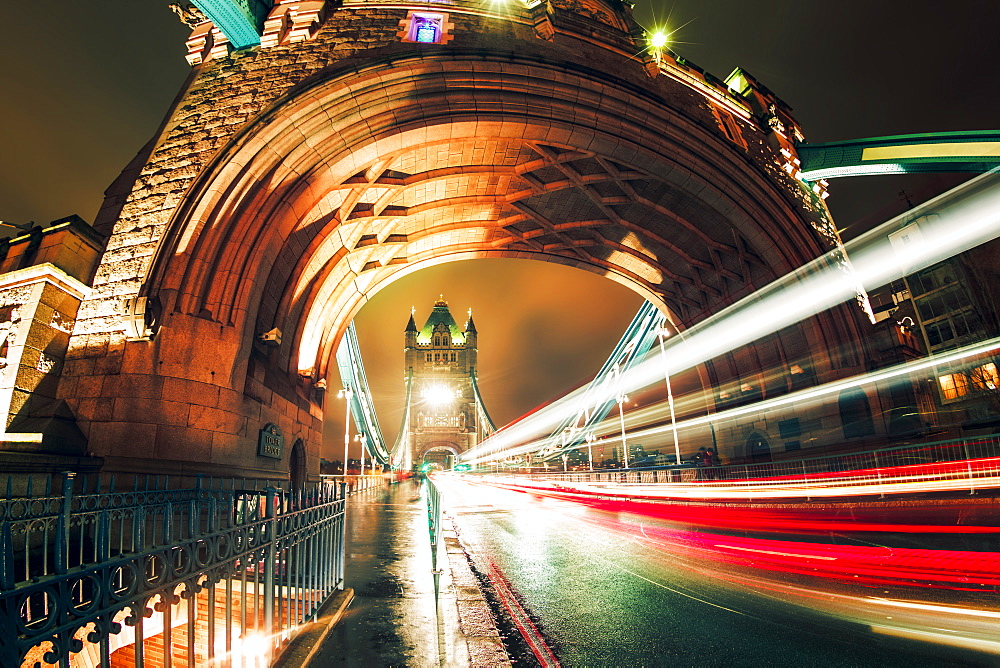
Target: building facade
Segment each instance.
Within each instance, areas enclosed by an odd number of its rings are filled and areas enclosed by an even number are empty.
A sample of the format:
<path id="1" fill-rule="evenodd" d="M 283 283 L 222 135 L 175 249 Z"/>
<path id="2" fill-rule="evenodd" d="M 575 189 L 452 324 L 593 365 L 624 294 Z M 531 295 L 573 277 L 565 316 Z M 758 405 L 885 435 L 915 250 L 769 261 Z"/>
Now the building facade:
<path id="1" fill-rule="evenodd" d="M 409 460 L 417 467 L 427 460 L 450 469 L 450 457 L 464 452 L 477 444 L 482 433 L 476 393 L 477 353 L 478 335 L 471 313 L 463 329 L 457 324 L 442 296 L 435 304 L 424 324 L 418 331 L 412 313 L 405 331 L 405 365 L 407 382 L 411 383 L 408 434 Z"/>

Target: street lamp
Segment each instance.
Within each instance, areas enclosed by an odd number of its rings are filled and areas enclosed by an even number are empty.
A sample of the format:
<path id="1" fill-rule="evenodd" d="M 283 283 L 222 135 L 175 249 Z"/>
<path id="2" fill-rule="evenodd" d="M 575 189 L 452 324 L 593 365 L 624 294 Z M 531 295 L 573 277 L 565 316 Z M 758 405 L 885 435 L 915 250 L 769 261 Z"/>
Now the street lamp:
<path id="1" fill-rule="evenodd" d="M 592 445 L 596 438 L 593 433 L 587 433 L 585 437 L 587 443 L 588 453 L 589 467 L 590 473 L 594 471 L 592 451 Z"/>
<path id="2" fill-rule="evenodd" d="M 621 436 L 623 455 L 623 460 L 624 468 L 629 468 L 627 445 L 623 408 L 623 404 L 628 401 L 628 395 L 620 394 L 615 398 L 618 403 L 620 416 Z"/>
<path id="3" fill-rule="evenodd" d="M 366 443 L 364 434 L 360 433 L 356 434 L 354 440 L 360 444 L 361 450 L 360 463 L 361 461 L 360 472 L 361 476 L 365 476 L 365 447 Z"/>
<path id="4" fill-rule="evenodd" d="M 681 461 L 677 428 L 676 423 L 674 401 L 672 393 L 669 370 L 666 358 L 664 340 L 669 334 L 662 326 L 658 331 L 659 346 L 661 351 L 661 358 L 663 365 L 668 402 L 675 453 L 675 462 L 676 466 L 680 467 Z"/>
<path id="5" fill-rule="evenodd" d="M 345 432 L 344 439 L 344 459 L 343 468 L 345 479 L 346 479 L 348 468 L 348 454 L 350 438 L 351 401 L 354 392 L 348 387 L 338 392 L 338 398 L 346 398 Z"/>

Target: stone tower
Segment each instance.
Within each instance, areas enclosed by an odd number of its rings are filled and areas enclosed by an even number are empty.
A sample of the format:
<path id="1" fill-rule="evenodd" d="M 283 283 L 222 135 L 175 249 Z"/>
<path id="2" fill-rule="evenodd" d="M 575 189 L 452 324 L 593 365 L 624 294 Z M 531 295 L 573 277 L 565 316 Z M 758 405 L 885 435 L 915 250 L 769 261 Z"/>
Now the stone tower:
<path id="1" fill-rule="evenodd" d="M 741 69 L 723 81 L 692 65 L 641 29 L 624 0 L 527 0 L 500 5 L 473 0 L 383 2 L 378 0 L 195 0 L 180 13 L 191 28 L 185 54 L 193 70 L 158 131 L 111 186 L 94 226 L 104 242 L 100 263 L 77 311 L 61 369 L 57 395 L 79 431 L 74 453 L 89 453 L 104 471 L 278 479 L 318 480 L 323 418 L 331 403 L 326 387 L 337 346 L 353 317 L 376 293 L 405 275 L 439 263 L 480 258 L 517 258 L 572 266 L 619 282 L 656 304 L 682 330 L 839 244 L 820 186 L 798 180 L 800 128 L 781 100 Z M 822 315 L 788 339 L 720 366 L 719 384 L 761 386 L 756 360 L 779 360 L 823 381 L 843 373 L 858 360 L 811 359 L 808 351 L 849 339 L 850 318 Z M 446 368 L 475 366 L 470 332 L 451 332 L 451 342 L 412 353 L 448 355 Z M 471 439 L 473 413 L 463 412 L 466 432 Z"/>
<path id="2" fill-rule="evenodd" d="M 425 459 L 448 466 L 448 456 L 462 453 L 478 443 L 478 418 L 473 378 L 477 370 L 477 332 L 470 312 L 464 331 L 457 324 L 443 296 L 436 301 L 423 327 L 418 331 L 412 313 L 405 331 L 405 365 L 407 381 L 412 382 L 408 440 L 410 461 L 417 467 Z"/>

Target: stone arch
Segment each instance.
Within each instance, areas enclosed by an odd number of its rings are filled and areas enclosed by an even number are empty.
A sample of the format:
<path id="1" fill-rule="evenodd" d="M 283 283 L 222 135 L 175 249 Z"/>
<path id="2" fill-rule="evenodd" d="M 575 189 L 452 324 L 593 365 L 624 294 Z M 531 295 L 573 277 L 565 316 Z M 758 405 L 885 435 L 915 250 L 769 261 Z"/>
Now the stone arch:
<path id="1" fill-rule="evenodd" d="M 290 452 L 289 459 L 289 484 L 292 491 L 299 491 L 304 488 L 307 477 L 306 454 L 303 441 L 300 437 L 295 442 Z"/>
<path id="2" fill-rule="evenodd" d="M 872 436 L 876 433 L 871 406 L 867 393 L 862 388 L 853 388 L 842 391 L 838 396 L 838 407 L 844 439 L 857 437 Z"/>
<path id="3" fill-rule="evenodd" d="M 206 438 L 214 459 L 244 442 L 254 420 L 269 416 L 291 433 L 304 424 L 306 449 L 318 447 L 322 394 L 316 390 L 343 330 L 370 295 L 406 274 L 440 262 L 485 257 L 520 257 L 561 263 L 608 276 L 658 304 L 682 327 L 741 297 L 824 250 L 792 179 L 774 169 L 770 154 L 750 155 L 720 134 L 703 104 L 677 94 L 678 83 L 646 79 L 640 70 L 612 74 L 536 55 L 486 51 L 467 54 L 390 56 L 331 67 L 300 84 L 238 132 L 190 184 L 155 247 L 155 257 L 138 290 L 163 305 L 162 330 L 152 341 L 125 344 L 127 364 L 215 389 L 223 415 L 206 418 L 202 446 L 191 446 L 190 456 L 204 461 Z M 279 347 L 263 345 L 256 335 L 277 328 L 284 333 Z M 172 405 L 147 408 L 165 414 L 150 430 L 158 443 Z M 115 447 L 110 436 L 96 451 Z"/>
<path id="4" fill-rule="evenodd" d="M 746 165 L 725 164 L 733 149 L 720 145 L 718 154 L 705 149 L 722 142 L 694 124 L 683 139 L 651 131 L 649 115 L 659 110 L 663 127 L 670 127 L 670 110 L 629 87 L 592 108 L 587 125 L 532 116 L 527 105 L 486 114 L 481 98 L 493 96 L 509 82 L 549 99 L 534 102 L 553 116 L 573 117 L 569 105 L 579 106 L 580 91 L 596 85 L 591 77 L 553 87 L 551 67 L 533 63 L 533 77 L 506 74 L 503 61 L 475 63 L 490 76 L 490 87 L 469 82 L 455 90 L 463 64 L 449 61 L 452 72 L 425 60 L 377 64 L 340 76 L 329 75 L 274 106 L 282 112 L 265 114 L 258 127 L 243 132 L 190 191 L 178 213 L 145 290 L 159 294 L 170 311 L 199 316 L 223 324 L 256 328 L 296 323 L 289 354 L 279 360 L 287 372 L 320 367 L 372 284 L 385 285 L 406 266 L 422 266 L 460 257 L 529 256 L 607 274 L 673 311 L 675 320 L 682 323 L 804 259 L 803 240 L 813 234 L 793 210 Z M 521 170 L 495 164 L 436 167 L 404 176 L 390 167 L 420 152 L 453 151 L 486 136 L 523 155 Z M 601 197 L 581 197 L 581 172 L 562 173 L 499 213 L 516 179 L 516 191 L 526 191 L 536 172 L 583 163 L 608 167 L 589 183 L 623 185 L 646 220 L 601 210 Z M 477 173 L 508 180 L 508 189 L 399 206 L 415 186 L 427 190 L 450 180 L 476 181 Z M 569 194 L 603 218 L 554 222 L 536 209 Z M 416 218 L 422 227 L 380 237 L 375 227 L 394 217 Z M 465 108 L 434 108 L 425 98 L 447 96 L 469 95 Z M 406 236 L 406 255 L 385 253 L 385 244 Z M 538 229 L 497 239 L 499 228 L 508 231 L 523 222 Z M 635 181 L 658 194 L 671 205 L 636 192 Z M 394 90 L 390 103 L 369 88 Z M 696 209 L 697 219 L 674 214 L 675 209 Z M 692 275 L 681 275 L 672 267 L 688 264 Z M 671 240 L 682 233 L 695 243 L 679 244 Z M 454 222 L 426 225 L 434 215 Z M 753 195 L 750 206 L 733 195 Z M 584 231 L 576 236 L 550 227 Z M 466 219 L 487 209 L 484 220 Z M 586 238 L 597 227 L 600 240 Z M 599 253 L 579 251 L 603 245 Z"/>
<path id="5" fill-rule="evenodd" d="M 415 464 L 419 467 L 419 463 L 427 460 L 428 455 L 437 452 L 447 452 L 453 457 L 461 454 L 462 448 L 455 443 L 444 441 L 437 441 L 427 444 L 419 451 L 418 456 L 415 460 Z"/>
<path id="6" fill-rule="evenodd" d="M 754 431 L 747 437 L 746 446 L 747 460 L 752 463 L 772 462 L 772 452 L 770 442 L 766 435 L 758 431 Z"/>

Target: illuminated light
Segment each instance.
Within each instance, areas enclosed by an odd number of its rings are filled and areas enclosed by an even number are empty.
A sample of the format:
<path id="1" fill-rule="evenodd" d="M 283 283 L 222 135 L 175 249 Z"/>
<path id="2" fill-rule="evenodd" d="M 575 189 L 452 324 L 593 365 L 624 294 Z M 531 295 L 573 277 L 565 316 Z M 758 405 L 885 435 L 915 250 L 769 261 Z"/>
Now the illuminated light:
<path id="1" fill-rule="evenodd" d="M 842 177 L 887 174 L 905 174 L 910 171 L 906 165 L 894 163 L 872 163 L 872 164 L 826 168 L 799 172 L 796 177 L 804 181 L 815 181 Z"/>
<path id="2" fill-rule="evenodd" d="M 422 398 L 428 403 L 432 405 L 444 405 L 453 401 L 456 397 L 455 393 L 449 388 L 443 385 L 437 384 L 424 388 L 421 393 Z"/>
<path id="3" fill-rule="evenodd" d="M 892 600 L 880 598 L 870 598 L 869 602 L 881 605 L 952 614 L 956 614 L 1000 619 L 1000 612 L 938 605 L 896 600 Z"/>
<path id="4" fill-rule="evenodd" d="M 650 45 L 655 49 L 661 49 L 665 47 L 669 40 L 669 33 L 659 30 L 653 33 L 650 37 Z"/>
<path id="5" fill-rule="evenodd" d="M 714 547 L 726 549 L 739 550 L 758 553 L 780 556 L 808 559 L 817 559 L 835 561 L 838 557 L 832 556 L 795 554 L 770 550 L 764 550 L 746 547 L 722 545 L 717 544 Z"/>
<path id="6" fill-rule="evenodd" d="M 996 654 L 1000 654 L 1000 642 L 994 640 L 971 638 L 942 633 L 938 631 L 932 631 L 913 629 L 906 629 L 897 627 L 874 624 L 870 626 L 874 632 L 898 637 L 931 642 Z"/>
<path id="7" fill-rule="evenodd" d="M 874 147 L 867 147 L 862 150 L 862 161 L 875 160 L 899 160 L 923 158 L 985 157 L 1000 157 L 1000 142 L 946 142 L 944 143 L 921 144 Z"/>
<path id="8" fill-rule="evenodd" d="M 416 29 L 416 41 L 424 43 L 434 43 L 437 38 L 437 30 L 435 26 L 430 24 L 425 23 L 419 25 Z"/>

